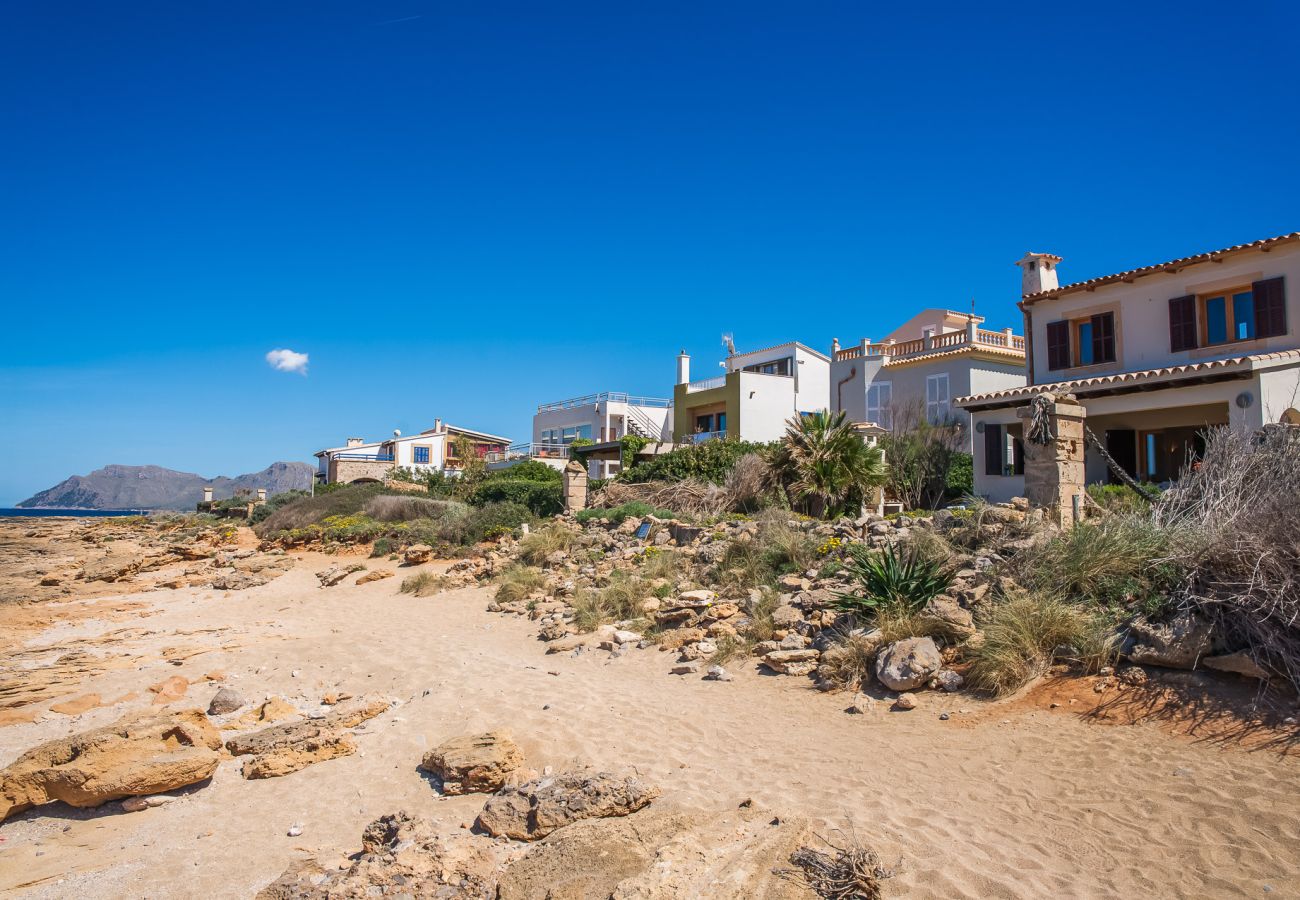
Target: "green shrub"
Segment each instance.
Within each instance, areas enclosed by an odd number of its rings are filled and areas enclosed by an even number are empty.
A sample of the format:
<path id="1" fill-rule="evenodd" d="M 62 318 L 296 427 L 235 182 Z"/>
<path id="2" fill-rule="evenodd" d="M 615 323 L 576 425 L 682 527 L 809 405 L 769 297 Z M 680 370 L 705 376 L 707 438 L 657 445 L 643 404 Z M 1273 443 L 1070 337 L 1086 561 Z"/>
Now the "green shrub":
<path id="1" fill-rule="evenodd" d="M 559 470 L 538 460 L 529 459 L 504 469 L 488 473 L 486 477 L 487 481 L 498 480 L 527 481 L 562 483 L 563 475 Z"/>
<path id="2" fill-rule="evenodd" d="M 300 490 L 291 490 L 270 496 L 266 502 L 255 507 L 248 521 L 250 525 L 256 525 L 266 520 L 276 511 L 290 504 L 311 496 L 308 491 Z"/>
<path id="3" fill-rule="evenodd" d="M 526 506 L 535 516 L 546 517 L 555 515 L 563 511 L 562 483 L 558 480 L 516 479 L 489 477 L 480 483 L 468 496 L 469 503 L 476 506 L 484 506 L 490 503 L 510 502 Z M 534 463 L 542 468 L 553 471 L 541 463 Z M 513 472 L 514 468 L 506 471 Z"/>
<path id="4" fill-rule="evenodd" d="M 1144 516 L 1113 516 L 1095 524 L 1084 522 L 1018 557 L 1015 563 L 1021 582 L 1040 591 L 1071 600 L 1158 611 L 1167 595 L 1180 580 L 1181 571 L 1174 563 L 1164 561 L 1171 555 L 1171 535 Z"/>
<path id="5" fill-rule="evenodd" d="M 971 495 L 974 491 L 973 457 L 970 453 L 959 452 L 952 454 L 950 461 L 950 466 L 946 474 L 946 488 L 945 495 L 946 499 L 953 500 Z"/>
<path id="6" fill-rule="evenodd" d="M 1099 613 L 1087 611 L 1050 595 L 1025 593 L 1016 595 L 996 605 L 980 623 L 984 639 L 966 652 L 972 663 L 967 679 L 972 688 L 999 695 L 1013 692 L 1045 672 L 1057 660 L 1069 660 L 1079 663 L 1089 672 L 1116 659 L 1117 640 L 1112 622 Z"/>
<path id="7" fill-rule="evenodd" d="M 393 552 L 393 543 L 391 539 L 387 537 L 380 537 L 375 540 L 371 552 L 371 557 L 373 558 L 386 556 Z"/>
<path id="8" fill-rule="evenodd" d="M 757 533 L 750 541 L 732 540 L 711 573 L 715 581 L 724 588 L 747 589 L 775 584 L 779 576 L 804 572 L 818 563 L 817 543 L 804 532 L 788 524 L 788 514 L 773 511 L 762 515 Z"/>
<path id="9" fill-rule="evenodd" d="M 945 572 L 940 562 L 911 548 L 901 551 L 891 545 L 880 551 L 873 551 L 860 544 L 851 544 L 845 566 L 860 585 L 860 591 L 853 593 L 843 593 L 838 596 L 838 606 L 848 611 L 869 612 L 889 607 L 900 607 L 906 610 L 917 610 L 948 588 L 952 579 L 950 573 Z"/>
<path id="10" fill-rule="evenodd" d="M 362 513 L 369 501 L 375 497 L 386 494 L 399 494 L 379 483 L 330 485 L 328 490 L 318 489 L 315 496 L 301 496 L 279 506 L 261 520 L 256 530 L 261 537 L 275 532 L 303 528 L 321 523 L 329 517 L 356 515 Z"/>
<path id="11" fill-rule="evenodd" d="M 1089 496 L 1099 507 L 1110 512 L 1123 515 L 1144 514 L 1150 510 L 1151 503 L 1127 485 L 1117 484 L 1090 484 L 1086 489 Z M 1158 494 L 1159 488 L 1152 484 L 1143 485 L 1148 490 Z"/>
<path id="12" fill-rule="evenodd" d="M 769 445 L 727 438 L 706 441 L 699 444 L 690 444 L 621 472 L 618 476 L 619 480 L 637 483 L 652 481 L 678 481 L 690 478 L 700 479 L 721 485 L 725 480 L 728 473 L 739 458 L 749 453 L 764 452 Z"/>
<path id="13" fill-rule="evenodd" d="M 467 511 L 465 505 L 454 501 L 434 499 L 403 494 L 377 495 L 366 502 L 363 513 L 372 518 L 384 522 L 407 522 L 425 519 L 440 519 L 462 515 Z"/>
<path id="14" fill-rule="evenodd" d="M 679 517 L 674 511 L 663 509 L 658 509 L 647 503 L 640 501 L 632 501 L 613 508 L 590 508 L 578 511 L 575 516 L 578 522 L 585 523 L 598 519 L 606 519 L 615 524 L 620 524 L 628 518 L 642 518 L 653 515 L 658 518 L 667 519 L 675 519 Z"/>
<path id="15" fill-rule="evenodd" d="M 526 506 L 512 502 L 493 502 L 472 510 L 463 518 L 452 524 L 445 536 L 453 543 L 472 544 L 488 538 L 490 532 L 494 536 L 517 529 L 521 525 L 534 519 L 533 514 Z"/>

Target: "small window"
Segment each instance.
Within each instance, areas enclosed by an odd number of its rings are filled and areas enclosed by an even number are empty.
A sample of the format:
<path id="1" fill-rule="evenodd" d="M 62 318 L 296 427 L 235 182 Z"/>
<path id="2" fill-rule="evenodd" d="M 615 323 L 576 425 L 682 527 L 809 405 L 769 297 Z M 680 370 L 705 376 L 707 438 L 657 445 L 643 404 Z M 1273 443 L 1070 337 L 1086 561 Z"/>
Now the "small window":
<path id="1" fill-rule="evenodd" d="M 1253 340 L 1261 336 L 1257 324 L 1257 304 L 1253 289 L 1238 289 L 1201 297 L 1201 312 L 1205 345 L 1211 345 Z"/>
<path id="2" fill-rule="evenodd" d="M 413 463 L 419 465 L 426 465 L 430 463 L 430 447 L 426 446 L 415 446 L 413 449 Z"/>
<path id="3" fill-rule="evenodd" d="M 1114 312 L 1107 312 L 1084 318 L 1047 323 L 1048 370 L 1056 370 L 1074 367 L 1110 363 L 1116 361 L 1116 349 Z"/>
<path id="4" fill-rule="evenodd" d="M 888 430 L 892 430 L 892 386 L 890 382 L 880 382 L 869 385 L 867 393 L 867 400 L 866 419 Z"/>
<path id="5" fill-rule="evenodd" d="M 933 424 L 938 424 L 944 421 L 950 414 L 950 408 L 949 377 L 947 373 L 928 376 L 926 383 L 926 405 L 927 419 Z"/>

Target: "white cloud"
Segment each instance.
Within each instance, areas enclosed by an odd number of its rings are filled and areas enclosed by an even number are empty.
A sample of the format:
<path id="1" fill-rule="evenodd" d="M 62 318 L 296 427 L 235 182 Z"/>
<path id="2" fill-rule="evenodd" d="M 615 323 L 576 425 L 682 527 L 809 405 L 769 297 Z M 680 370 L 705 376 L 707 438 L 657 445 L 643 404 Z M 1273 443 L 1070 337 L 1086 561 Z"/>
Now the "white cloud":
<path id="1" fill-rule="evenodd" d="M 298 352 L 288 349 L 274 349 L 266 354 L 265 358 L 272 367 L 282 372 L 295 372 L 306 376 L 309 359 L 308 354 Z"/>

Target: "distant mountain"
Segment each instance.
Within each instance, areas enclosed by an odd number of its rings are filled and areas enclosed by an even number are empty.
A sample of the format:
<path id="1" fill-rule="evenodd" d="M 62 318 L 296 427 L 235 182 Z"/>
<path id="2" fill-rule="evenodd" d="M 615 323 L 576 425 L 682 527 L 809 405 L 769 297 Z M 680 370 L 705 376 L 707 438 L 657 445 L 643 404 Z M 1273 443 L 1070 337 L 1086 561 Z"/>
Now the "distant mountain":
<path id="1" fill-rule="evenodd" d="M 240 487 L 251 490 L 266 488 L 269 495 L 293 489 L 307 489 L 316 471 L 311 465 L 299 462 L 276 462 L 259 472 L 230 478 L 224 476 L 208 479 L 196 474 L 176 471 L 156 466 L 109 465 L 83 476 L 74 476 L 17 504 L 21 508 L 139 509 L 191 510 L 202 499 L 204 487 L 213 487 L 215 499 L 231 498 Z"/>

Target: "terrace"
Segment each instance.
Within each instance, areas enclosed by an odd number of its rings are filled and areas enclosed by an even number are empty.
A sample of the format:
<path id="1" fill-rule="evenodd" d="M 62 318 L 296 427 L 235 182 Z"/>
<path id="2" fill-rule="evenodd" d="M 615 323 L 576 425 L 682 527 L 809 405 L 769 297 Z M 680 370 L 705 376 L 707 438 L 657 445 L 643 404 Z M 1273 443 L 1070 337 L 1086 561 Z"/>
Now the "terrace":
<path id="1" fill-rule="evenodd" d="M 1023 336 L 1015 335 L 1010 328 L 1001 332 L 972 328 L 932 335 L 917 340 L 873 344 L 868 339 L 855 346 L 834 350 L 835 361 L 858 359 L 872 359 L 883 358 L 886 363 L 917 357 L 924 354 L 954 352 L 964 350 L 984 349 L 1023 357 L 1025 350 L 1025 340 Z"/>
<path id="2" fill-rule="evenodd" d="M 591 406 L 600 403 L 620 403 L 633 406 L 660 408 L 669 408 L 673 402 L 669 399 L 634 396 L 623 392 L 602 392 L 539 405 L 536 412 L 541 413 Z"/>

